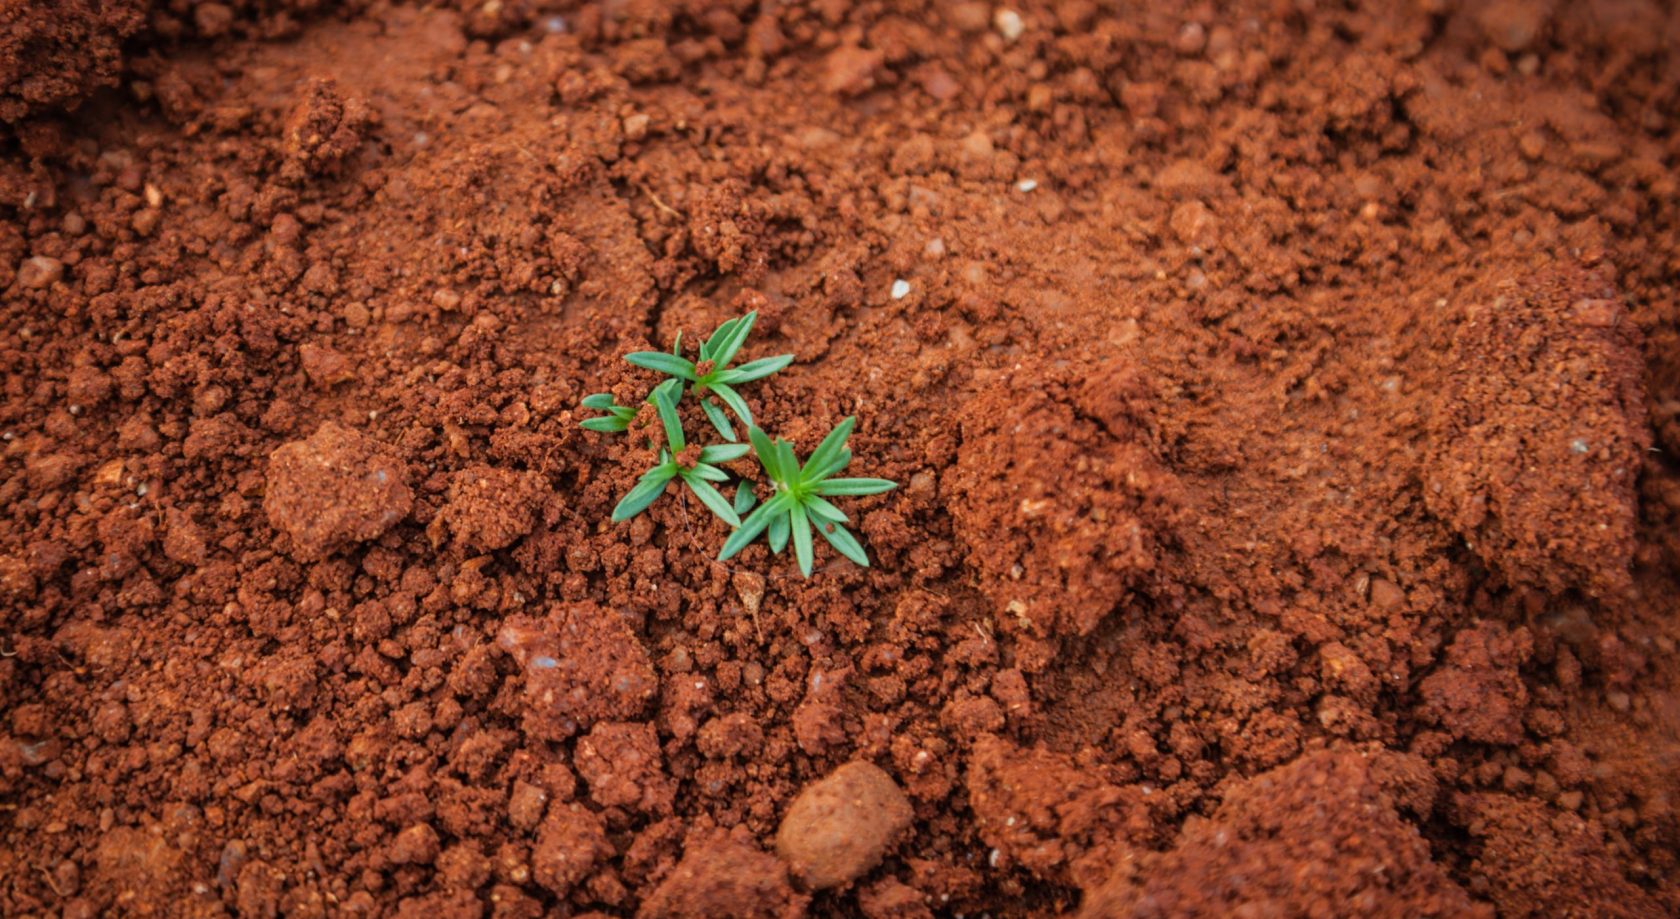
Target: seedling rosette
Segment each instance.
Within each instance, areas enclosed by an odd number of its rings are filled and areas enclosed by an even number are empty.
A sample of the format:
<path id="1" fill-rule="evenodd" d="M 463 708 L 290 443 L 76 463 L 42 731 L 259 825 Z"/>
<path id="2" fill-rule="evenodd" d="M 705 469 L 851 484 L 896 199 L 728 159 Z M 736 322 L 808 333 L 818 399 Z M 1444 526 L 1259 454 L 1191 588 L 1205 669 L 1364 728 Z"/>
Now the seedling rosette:
<path id="1" fill-rule="evenodd" d="M 728 417 L 717 403 L 707 398 L 708 393 L 713 394 L 748 428 L 754 424 L 749 407 L 733 386 L 766 377 L 786 367 L 794 359 L 791 353 L 753 360 L 734 368 L 728 366 L 737 355 L 756 321 L 757 311 L 722 323 L 700 347 L 696 364 L 681 356 L 679 335 L 671 353 L 653 351 L 635 352 L 625 356 L 625 360 L 636 366 L 666 374 L 674 380 L 691 385 L 708 419 L 726 440 L 735 442 L 737 437 Z"/>
<path id="2" fill-rule="evenodd" d="M 728 444 L 703 447 L 695 454 L 689 450 L 679 417 L 668 388 L 662 385 L 654 390 L 651 396 L 663 429 L 666 443 L 660 450 L 658 464 L 643 474 L 636 485 L 618 502 L 610 518 L 615 522 L 629 520 L 647 508 L 662 494 L 670 481 L 679 478 L 701 502 L 716 515 L 732 526 L 739 526 L 741 521 L 733 508 L 712 483 L 728 481 L 730 475 L 716 465 L 742 457 L 749 451 L 745 444 Z"/>
<path id="3" fill-rule="evenodd" d="M 896 482 L 875 478 L 834 478 L 852 460 L 852 453 L 845 444 L 855 424 L 855 417 L 847 417 L 826 436 L 802 466 L 789 441 L 772 439 L 757 427 L 749 427 L 749 441 L 772 486 L 773 494 L 745 518 L 724 545 L 718 559 L 727 560 L 766 532 L 771 551 L 779 554 L 791 538 L 802 576 L 809 578 L 813 563 L 813 528 L 840 553 L 860 566 L 869 567 L 868 555 L 855 537 L 843 526 L 850 518 L 828 501 L 828 497 L 874 495 L 896 488 Z M 737 491 L 734 509 L 739 514 L 752 507 L 757 498 L 744 483 Z"/>

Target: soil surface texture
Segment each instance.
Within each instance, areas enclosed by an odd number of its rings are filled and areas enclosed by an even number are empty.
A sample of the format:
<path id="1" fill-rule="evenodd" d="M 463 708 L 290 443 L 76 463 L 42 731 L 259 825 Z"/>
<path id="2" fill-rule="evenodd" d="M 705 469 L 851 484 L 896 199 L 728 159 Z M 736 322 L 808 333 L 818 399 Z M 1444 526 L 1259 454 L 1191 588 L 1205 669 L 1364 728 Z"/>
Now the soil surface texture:
<path id="1" fill-rule="evenodd" d="M 798 917 L 1677 916 L 1680 899 L 1680 7 L 1668 0 L 1236 0 L 953 2 L 817 0 L 10 0 L 0 18 L 0 916 Z M 587 393 L 637 405 L 657 378 L 620 355 L 694 341 L 748 309 L 760 316 L 742 359 L 792 352 L 790 368 L 741 389 L 760 425 L 808 451 L 842 418 L 858 416 L 850 475 L 895 479 L 897 491 L 844 501 L 873 566 L 857 567 L 820 542 L 812 578 L 761 543 L 718 563 L 727 527 L 678 487 L 629 523 L 608 516 L 651 457 L 635 438 L 580 430 Z"/>

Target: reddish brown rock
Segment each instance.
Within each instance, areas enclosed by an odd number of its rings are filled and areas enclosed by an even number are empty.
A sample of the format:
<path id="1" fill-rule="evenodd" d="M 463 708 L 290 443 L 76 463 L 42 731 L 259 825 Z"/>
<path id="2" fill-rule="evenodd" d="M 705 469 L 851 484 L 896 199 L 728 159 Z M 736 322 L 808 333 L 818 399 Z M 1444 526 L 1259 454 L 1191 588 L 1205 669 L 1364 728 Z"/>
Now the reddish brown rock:
<path id="1" fill-rule="evenodd" d="M 777 850 L 795 876 L 812 889 L 835 887 L 859 878 L 873 868 L 911 823 L 914 813 L 902 790 L 886 772 L 871 763 L 856 761 L 843 765 L 824 778 L 806 787 L 791 804 L 777 832 Z"/>
<path id="2" fill-rule="evenodd" d="M 880 51 L 847 45 L 830 52 L 824 63 L 823 87 L 825 91 L 845 96 L 858 95 L 876 86 L 876 74 L 883 61 L 883 56 Z"/>
<path id="3" fill-rule="evenodd" d="M 271 524 L 290 538 L 293 555 L 304 561 L 318 559 L 347 546 L 378 537 L 408 514 L 413 502 L 402 465 L 377 442 L 362 434 L 326 421 L 310 438 L 281 446 L 270 457 L 264 507 Z"/>

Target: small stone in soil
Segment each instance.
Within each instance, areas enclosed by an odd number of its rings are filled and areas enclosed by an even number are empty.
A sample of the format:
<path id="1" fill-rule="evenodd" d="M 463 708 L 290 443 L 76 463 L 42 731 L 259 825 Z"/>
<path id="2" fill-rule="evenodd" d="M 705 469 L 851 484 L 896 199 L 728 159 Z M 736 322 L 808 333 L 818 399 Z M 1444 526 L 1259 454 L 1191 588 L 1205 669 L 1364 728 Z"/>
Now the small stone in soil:
<path id="1" fill-rule="evenodd" d="M 58 259 L 42 256 L 35 256 L 23 261 L 17 273 L 17 280 L 20 285 L 29 289 L 39 289 L 48 287 L 62 279 L 65 267 Z"/>
<path id="2" fill-rule="evenodd" d="M 1024 30 L 1024 23 L 1019 13 L 1011 9 L 1001 8 L 994 13 L 993 24 L 999 35 L 1007 41 L 1012 42 L 1019 38 Z"/>
<path id="3" fill-rule="evenodd" d="M 432 827 L 423 823 L 417 823 L 401 831 L 394 840 L 388 853 L 391 861 L 396 864 L 431 864 L 439 854 L 440 844 L 438 835 Z"/>
<path id="4" fill-rule="evenodd" d="M 841 766 L 828 776 L 806 787 L 796 798 L 783 819 L 777 835 L 777 851 L 795 874 L 813 889 L 832 888 L 856 879 L 877 865 L 893 842 L 910 826 L 914 812 L 903 792 L 887 773 L 871 763 L 856 761 Z"/>
<path id="5" fill-rule="evenodd" d="M 360 433 L 326 421 L 310 438 L 282 445 L 270 457 L 264 506 L 271 525 L 290 536 L 296 559 L 313 561 L 350 544 L 376 538 L 410 513 L 413 495 L 405 482 L 405 470 L 379 443 Z"/>

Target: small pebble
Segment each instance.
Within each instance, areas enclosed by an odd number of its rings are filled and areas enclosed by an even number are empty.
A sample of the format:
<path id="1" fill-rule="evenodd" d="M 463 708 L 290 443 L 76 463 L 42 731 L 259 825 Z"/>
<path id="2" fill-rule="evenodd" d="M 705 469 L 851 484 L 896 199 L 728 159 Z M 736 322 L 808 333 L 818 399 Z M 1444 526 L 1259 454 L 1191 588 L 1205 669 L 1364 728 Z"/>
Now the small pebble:
<path id="1" fill-rule="evenodd" d="M 853 761 L 802 790 L 786 812 L 777 834 L 777 850 L 792 871 L 814 890 L 838 886 L 862 876 L 878 865 L 886 852 L 910 826 L 914 813 L 902 790 L 887 773 L 869 762 Z"/>
<path id="2" fill-rule="evenodd" d="M 1024 23 L 1020 15 L 1012 9 L 1000 8 L 993 15 L 993 25 L 998 34 L 1008 41 L 1012 42 L 1019 38 L 1024 30 Z"/>
<path id="3" fill-rule="evenodd" d="M 902 279 L 898 279 L 893 282 L 890 291 L 890 295 L 893 300 L 900 300 L 906 297 L 910 292 L 911 287 L 908 281 Z"/>
<path id="4" fill-rule="evenodd" d="M 62 279 L 65 267 L 58 259 L 42 256 L 34 256 L 24 261 L 17 272 L 17 280 L 24 288 L 37 289 L 48 287 Z"/>
<path id="5" fill-rule="evenodd" d="M 138 234 L 142 236 L 150 236 L 157 228 L 161 219 L 161 211 L 155 208 L 146 208 L 135 213 L 131 221 L 131 227 Z"/>
<path id="6" fill-rule="evenodd" d="M 1181 29 L 1176 40 L 1176 48 L 1180 53 L 1188 56 L 1198 54 L 1205 48 L 1207 36 L 1204 27 L 1199 23 L 1192 22 L 1184 25 Z"/>
<path id="7" fill-rule="evenodd" d="M 1038 186 L 1038 182 L 1033 179 L 1022 179 L 1016 183 L 1016 189 L 1020 192 L 1026 193 L 1035 190 Z"/>

